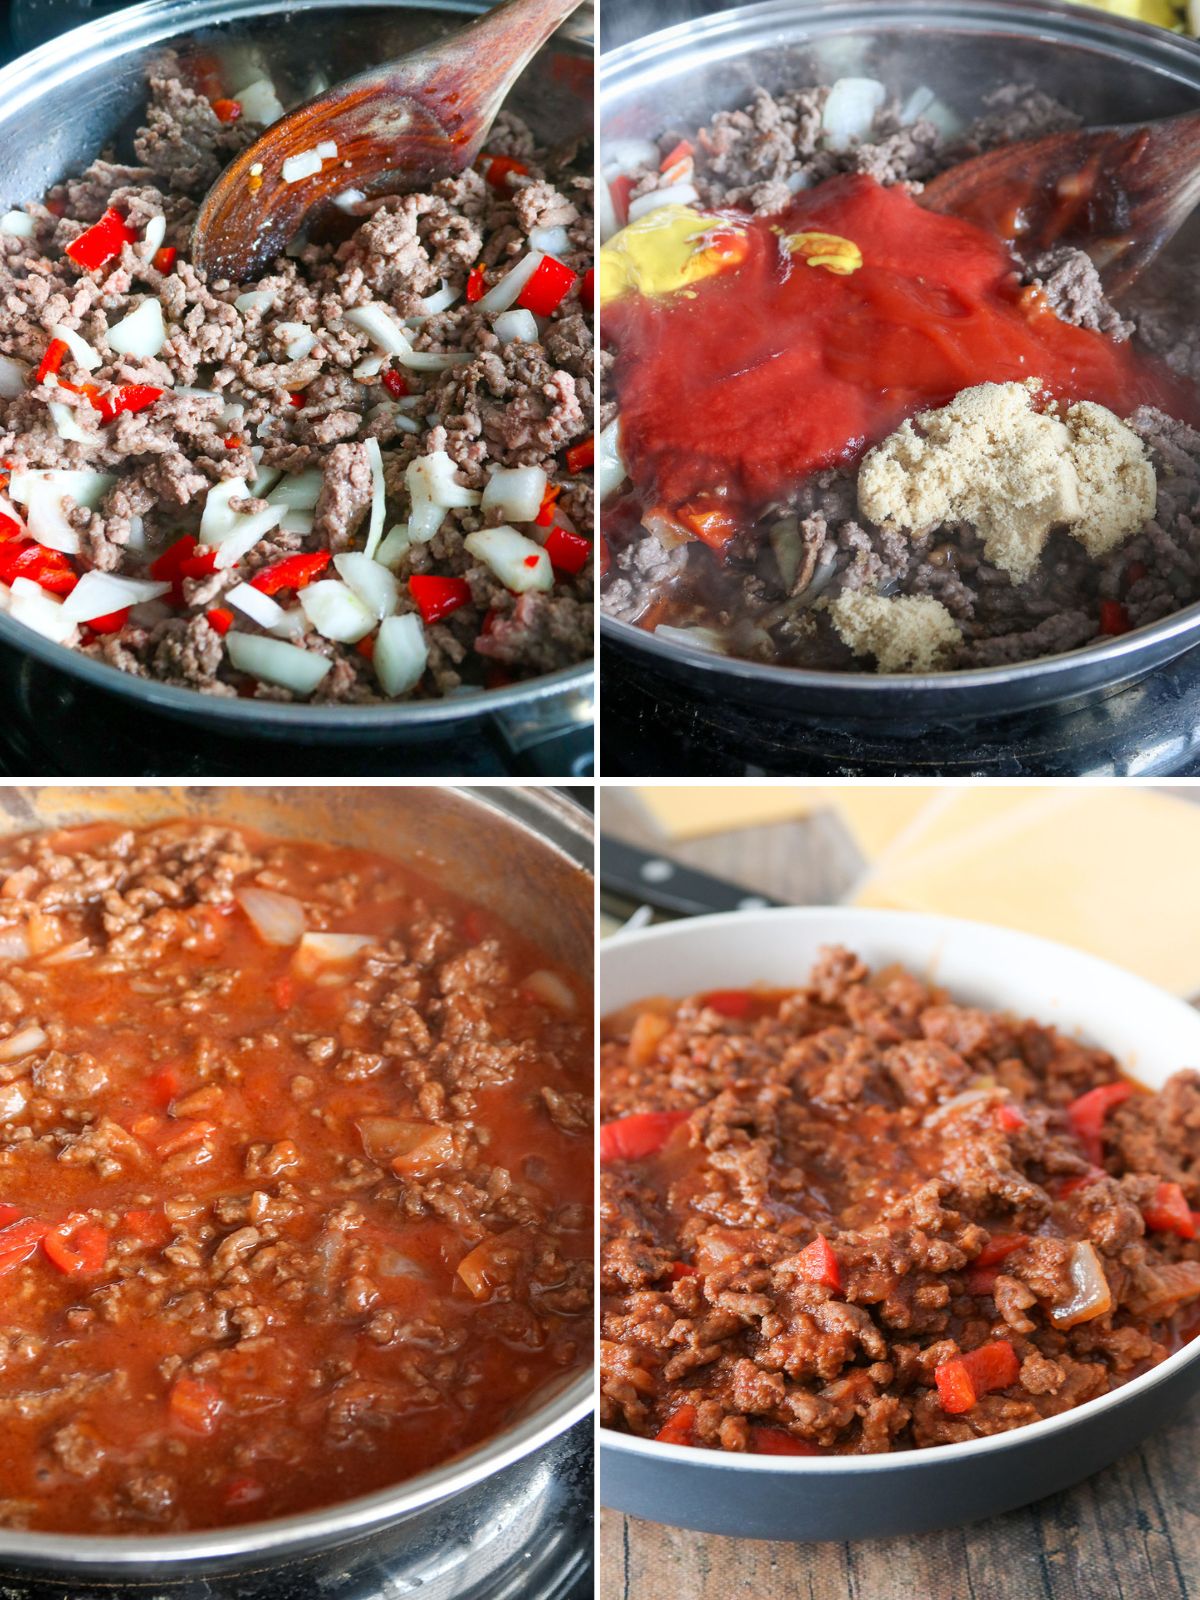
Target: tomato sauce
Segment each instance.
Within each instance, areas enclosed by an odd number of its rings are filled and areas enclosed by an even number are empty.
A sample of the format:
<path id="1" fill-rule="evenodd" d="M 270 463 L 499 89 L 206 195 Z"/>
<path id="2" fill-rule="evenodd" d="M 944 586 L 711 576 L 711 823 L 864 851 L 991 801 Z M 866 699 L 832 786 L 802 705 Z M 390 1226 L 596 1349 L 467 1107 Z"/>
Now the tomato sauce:
<path id="1" fill-rule="evenodd" d="M 743 511 L 770 501 L 820 469 L 849 464 L 910 414 L 946 403 L 962 389 L 982 382 L 1039 379 L 1055 399 L 1097 401 L 1125 418 L 1143 403 L 1200 423 L 1200 402 L 1193 388 L 1164 367 L 1105 335 L 1060 321 L 1037 292 L 1021 284 L 1009 247 L 997 235 L 969 221 L 925 210 L 905 192 L 858 174 L 834 178 L 799 196 L 788 211 L 770 219 L 729 212 L 747 232 L 749 247 L 739 264 L 664 298 L 626 294 L 606 308 L 606 327 L 617 348 L 616 383 L 621 409 L 623 451 L 644 504 L 677 508 L 699 496 L 718 497 Z M 790 255 L 782 238 L 809 229 L 851 240 L 862 250 L 863 266 L 843 276 Z"/>

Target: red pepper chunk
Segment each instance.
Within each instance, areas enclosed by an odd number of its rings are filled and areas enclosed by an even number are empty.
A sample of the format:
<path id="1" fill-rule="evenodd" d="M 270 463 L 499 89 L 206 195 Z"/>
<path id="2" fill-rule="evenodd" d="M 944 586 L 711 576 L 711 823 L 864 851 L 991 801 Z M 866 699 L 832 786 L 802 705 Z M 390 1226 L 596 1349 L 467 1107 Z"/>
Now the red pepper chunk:
<path id="1" fill-rule="evenodd" d="M 1021 1367 L 1015 1351 L 1007 1340 L 998 1339 L 940 1364 L 935 1370 L 934 1376 L 943 1411 L 954 1416 L 970 1411 L 984 1393 L 1008 1387 L 1016 1381 Z"/>
<path id="2" fill-rule="evenodd" d="M 63 598 L 72 591 L 78 582 L 78 577 L 65 555 L 48 549 L 28 538 L 0 543 L 0 582 L 11 585 L 15 578 L 24 577 L 50 592 Z"/>
<path id="3" fill-rule="evenodd" d="M 998 1124 L 1003 1130 L 1010 1133 L 1019 1131 L 1027 1125 L 1027 1120 L 1022 1112 L 1014 1105 L 1003 1103 L 996 1108 L 995 1117 Z"/>
<path id="4" fill-rule="evenodd" d="M 660 1442 L 695 1447 L 699 1446 L 696 1430 L 697 1413 L 694 1405 L 686 1403 L 677 1408 L 656 1435 L 656 1442 Z"/>
<path id="5" fill-rule="evenodd" d="M 309 554 L 302 553 L 286 557 L 276 563 L 262 569 L 250 580 L 251 585 L 267 595 L 273 595 L 284 589 L 300 590 L 321 573 L 329 564 L 332 555 L 328 550 Z"/>
<path id="6" fill-rule="evenodd" d="M 108 1234 L 104 1229 L 92 1223 L 85 1216 L 75 1216 L 47 1232 L 41 1243 L 46 1256 L 60 1271 L 69 1276 L 91 1275 L 102 1271 L 107 1260 Z"/>
<path id="7" fill-rule="evenodd" d="M 632 177 L 623 174 L 609 180 L 609 187 L 615 213 L 620 226 L 624 227 L 628 220 L 628 212 L 633 183 Z"/>
<path id="8" fill-rule="evenodd" d="M 49 1224 L 27 1218 L 9 1224 L 0 1230 L 0 1276 L 6 1275 L 31 1258 L 49 1230 Z"/>
<path id="9" fill-rule="evenodd" d="M 537 513 L 534 520 L 537 526 L 548 528 L 553 525 L 556 504 L 561 490 L 560 486 L 548 484 L 545 490 Z"/>
<path id="10" fill-rule="evenodd" d="M 20 523 L 4 514 L 0 514 L 0 543 L 12 540 L 25 538 L 25 532 Z"/>
<path id="11" fill-rule="evenodd" d="M 467 302 L 473 304 L 480 300 L 485 292 L 485 267 L 481 261 L 470 271 L 466 283 L 465 293 Z"/>
<path id="12" fill-rule="evenodd" d="M 0 1203 L 0 1228 L 5 1227 L 22 1216 L 22 1208 L 18 1205 L 6 1203 Z"/>
<path id="13" fill-rule="evenodd" d="M 554 568 L 575 575 L 585 566 L 591 554 L 591 543 L 584 537 L 561 527 L 553 527 L 543 546 Z"/>
<path id="14" fill-rule="evenodd" d="M 194 535 L 185 534 L 154 560 L 150 567 L 151 577 L 172 583 L 170 598 L 175 605 L 183 604 L 183 578 L 206 576 L 215 570 L 215 550 L 200 547 Z"/>
<path id="15" fill-rule="evenodd" d="M 402 374 L 394 368 L 388 368 L 382 375 L 382 383 L 387 392 L 397 399 L 405 397 L 410 393 L 408 385 Z"/>
<path id="16" fill-rule="evenodd" d="M 95 270 L 119 254 L 124 245 L 135 241 L 136 235 L 127 225 L 123 217 L 114 208 L 108 208 L 100 220 L 66 246 L 66 254 L 86 270 Z"/>
<path id="17" fill-rule="evenodd" d="M 33 381 L 35 386 L 44 383 L 48 376 L 58 373 L 68 352 L 68 345 L 60 339 L 52 339 L 49 344 L 35 372 Z"/>
<path id="18" fill-rule="evenodd" d="M 372 633 L 365 636 L 352 647 L 364 660 L 373 661 L 377 640 L 377 635 Z"/>
<path id="19" fill-rule="evenodd" d="M 120 631 L 128 621 L 131 607 L 125 607 L 111 613 L 89 619 L 85 626 L 96 634 L 114 634 Z"/>
<path id="20" fill-rule="evenodd" d="M 1028 1242 L 1028 1235 L 1023 1233 L 1005 1234 L 992 1234 L 988 1243 L 974 1260 L 974 1267 L 985 1268 L 998 1264 Z"/>
<path id="21" fill-rule="evenodd" d="M 532 312 L 536 315 L 549 316 L 561 303 L 578 277 L 574 271 L 552 257 L 544 256 L 522 289 L 517 299 L 517 305 Z"/>
<path id="22" fill-rule="evenodd" d="M 1143 1209 L 1143 1216 L 1147 1227 L 1153 1231 L 1174 1233 L 1183 1239 L 1190 1240 L 1196 1237 L 1196 1220 L 1188 1205 L 1180 1185 L 1172 1182 L 1160 1182 L 1157 1187 L 1150 1203 Z"/>
<path id="23" fill-rule="evenodd" d="M 751 1453 L 784 1456 L 818 1456 L 821 1452 L 808 1441 L 796 1438 L 784 1429 L 754 1424 L 750 1430 L 750 1449 Z"/>
<path id="24" fill-rule="evenodd" d="M 694 147 L 688 140 L 683 139 L 660 161 L 660 172 L 665 173 L 680 162 L 694 156 Z"/>
<path id="25" fill-rule="evenodd" d="M 126 384 L 107 391 L 100 391 L 92 384 L 83 385 L 83 390 L 93 408 L 97 410 L 105 423 L 110 423 L 123 413 L 135 414 L 146 409 L 160 399 L 164 391 L 159 387 L 143 384 Z"/>
<path id="26" fill-rule="evenodd" d="M 579 473 L 594 465 L 594 435 L 567 450 L 565 459 L 568 471 L 573 474 Z"/>
<path id="27" fill-rule="evenodd" d="M 226 608 L 216 607 L 208 610 L 205 614 L 206 620 L 211 628 L 219 635 L 223 636 L 229 632 L 232 627 L 234 620 L 233 613 Z"/>
<path id="28" fill-rule="evenodd" d="M 741 1019 L 748 1015 L 752 997 L 747 990 L 718 990 L 708 992 L 700 996 L 701 1003 L 706 1008 L 717 1011 L 720 1015 L 733 1019 Z"/>
<path id="29" fill-rule="evenodd" d="M 423 620 L 428 624 L 439 621 L 470 601 L 471 593 L 468 583 L 463 578 L 432 575 L 414 575 L 409 578 L 410 592 L 420 611 Z"/>
<path id="30" fill-rule="evenodd" d="M 1103 1124 L 1108 1112 L 1128 1098 L 1134 1090 L 1128 1082 L 1117 1081 L 1099 1086 L 1078 1097 L 1067 1106 L 1066 1115 L 1073 1132 L 1085 1151 L 1090 1162 L 1098 1167 L 1102 1164 L 1103 1150 Z"/>
<path id="31" fill-rule="evenodd" d="M 690 1111 L 680 1111 L 634 1113 L 602 1124 L 599 1131 L 599 1149 L 601 1163 L 619 1160 L 637 1160 L 658 1154 L 664 1147 L 675 1130 L 691 1116 Z"/>
<path id="32" fill-rule="evenodd" d="M 224 123 L 232 123 L 241 117 L 243 108 L 240 102 L 234 99 L 221 97 L 210 101 L 213 112 L 218 120 Z"/>
<path id="33" fill-rule="evenodd" d="M 223 1407 L 222 1397 L 216 1387 L 186 1374 L 177 1380 L 172 1389 L 169 1404 L 172 1417 L 190 1431 L 204 1435 L 214 1433 Z"/>
<path id="34" fill-rule="evenodd" d="M 827 1239 L 819 1235 L 797 1255 L 797 1273 L 805 1279 L 822 1285 L 839 1294 L 842 1287 L 839 1261 Z"/>
<path id="35" fill-rule="evenodd" d="M 507 189 L 509 178 L 514 175 L 528 175 L 529 169 L 527 165 L 516 159 L 506 156 L 485 157 L 484 175 L 487 182 L 497 189 Z"/>
<path id="36" fill-rule="evenodd" d="M 1129 631 L 1132 626 L 1127 608 L 1121 602 L 1110 600 L 1101 600 L 1099 610 L 1101 634 L 1111 636 L 1121 635 Z"/>
<path id="37" fill-rule="evenodd" d="M 737 532 L 739 527 L 738 518 L 723 504 L 694 500 L 679 507 L 675 515 L 693 535 L 713 549 L 721 551 Z"/>
<path id="38" fill-rule="evenodd" d="M 153 253 L 152 264 L 156 270 L 164 274 L 171 271 L 177 256 L 177 248 L 163 245 Z"/>
<path id="39" fill-rule="evenodd" d="M 698 1268 L 690 1264 L 677 1261 L 672 1264 L 669 1270 L 668 1277 L 673 1284 L 687 1277 L 699 1275 Z"/>

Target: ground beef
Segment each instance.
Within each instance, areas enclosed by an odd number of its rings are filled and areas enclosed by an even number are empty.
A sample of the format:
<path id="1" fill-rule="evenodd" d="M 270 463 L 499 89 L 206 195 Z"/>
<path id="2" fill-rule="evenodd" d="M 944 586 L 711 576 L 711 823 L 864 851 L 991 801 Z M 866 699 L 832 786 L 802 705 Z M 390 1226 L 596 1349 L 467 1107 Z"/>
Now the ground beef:
<path id="1" fill-rule="evenodd" d="M 932 597 L 944 605 L 961 628 L 962 642 L 946 665 L 967 668 L 1007 664 L 1070 650 L 1097 639 L 1104 601 L 1118 605 L 1130 627 L 1146 625 L 1200 599 L 1200 456 L 1193 431 L 1174 419 L 1139 412 L 1129 423 L 1148 444 L 1158 477 L 1158 513 L 1151 523 L 1100 560 L 1092 560 L 1071 540 L 1056 534 L 1032 577 L 1020 584 L 985 561 L 977 531 L 965 523 L 945 523 L 920 537 L 894 534 L 869 524 L 856 510 L 856 470 L 820 473 L 796 487 L 789 504 L 766 507 L 757 525 L 727 544 L 719 564 L 696 542 L 663 552 L 657 535 L 642 525 L 642 505 L 627 492 L 605 504 L 605 531 L 610 560 L 601 595 L 609 614 L 651 630 L 660 624 L 699 628 L 725 652 L 761 661 L 849 671 L 870 670 L 871 657 L 855 657 L 836 634 L 823 604 L 851 591 Z M 743 107 L 716 113 L 701 129 L 671 126 L 657 142 L 664 156 L 685 138 L 694 146 L 695 184 L 702 206 L 740 208 L 768 216 L 785 208 L 799 191 L 841 172 L 865 172 L 882 183 L 917 188 L 951 164 L 997 146 L 1079 126 L 1080 116 L 1029 84 L 1004 84 L 985 94 L 974 122 L 954 129 L 919 117 L 902 125 L 898 100 L 884 103 L 866 140 L 838 153 L 826 148 L 821 119 L 829 89 L 814 86 L 773 94 L 759 87 Z M 1081 250 L 1061 246 L 1017 267 L 1061 319 L 1123 341 L 1131 339 L 1200 384 L 1200 336 L 1178 309 L 1195 299 L 1197 280 L 1192 259 L 1168 253 L 1115 308 L 1106 298 L 1096 268 Z M 612 349 L 601 355 L 603 425 L 618 415 Z M 633 195 L 666 186 L 670 176 L 648 165 L 633 173 Z M 782 547 L 801 546 L 790 567 L 777 554 L 780 521 L 793 525 Z"/>
<path id="2" fill-rule="evenodd" d="M 848 951 L 830 948 L 798 991 L 728 991 L 628 1007 L 602 1024 L 602 1422 L 612 1428 L 713 1449 L 860 1453 L 928 1446 L 996 1433 L 1066 1410 L 1147 1370 L 1200 1329 L 1200 1250 L 1190 1209 L 1200 1200 L 1200 1073 L 1184 1068 L 1154 1094 L 1122 1080 L 1111 1056 L 1034 1022 L 959 1006 L 948 994 L 894 967 L 874 975 Z M 972 1405 L 942 1404 L 960 1358 L 998 1340 L 1005 1342 L 1003 1382 L 979 1385 Z M 1052 1310 L 1070 1300 L 1073 1265 L 1085 1259 L 1106 1278 L 1112 1305 L 1072 1324 Z M 1117 1090 L 1095 1143 L 1076 1102 L 1101 1085 Z"/>
<path id="3" fill-rule="evenodd" d="M 380 445 L 387 499 L 384 531 L 406 524 L 412 507 L 405 469 L 419 456 L 446 449 L 467 485 L 481 490 L 494 466 L 539 466 L 574 529 L 591 535 L 591 469 L 567 470 L 565 452 L 592 434 L 592 304 L 581 288 L 592 257 L 590 165 L 576 150 L 547 151 L 511 114 L 498 119 L 488 155 L 511 153 L 520 166 L 493 184 L 473 169 L 421 193 L 371 199 L 356 207 L 353 232 L 339 243 L 297 242 L 252 286 L 207 281 L 188 261 L 188 242 L 199 203 L 219 172 L 262 131 L 247 116 L 225 123 L 213 111 L 200 62 L 167 53 L 150 69 L 148 106 L 123 161 L 112 150 L 26 207 L 35 227 L 32 239 L 0 234 L 0 352 L 36 369 L 58 324 L 77 332 L 102 354 L 100 367 L 84 373 L 69 354 L 57 374 L 0 403 L 0 452 L 11 470 L 84 467 L 116 475 L 98 506 L 69 512 L 80 542 L 74 568 L 139 576 L 183 534 L 197 535 L 206 495 L 221 480 L 273 475 L 320 471 L 323 483 L 314 512 L 294 514 L 224 575 L 185 575 L 179 592 L 139 607 L 117 632 L 80 628 L 67 642 L 120 670 L 213 693 L 291 698 L 289 691 L 234 672 L 223 630 L 262 631 L 244 613 L 222 607 L 227 590 L 283 555 L 362 548 L 373 482 L 366 441 Z M 554 586 L 524 608 L 538 626 L 509 628 L 499 654 L 486 627 L 494 613 L 513 613 L 518 600 L 463 547 L 465 535 L 504 516 L 469 508 L 447 512 L 434 546 L 417 544 L 393 557 L 401 612 L 416 612 L 408 577 L 426 573 L 467 578 L 472 596 L 443 626 L 428 631 L 429 669 L 411 693 L 419 697 L 498 681 L 497 656 L 506 682 L 589 659 L 592 565 L 554 572 Z M 558 254 L 577 276 L 559 308 L 540 320 L 537 340 L 500 345 L 492 320 L 463 296 L 468 276 L 481 263 L 487 288 L 531 248 L 530 234 L 541 227 L 565 230 Z M 290 640 L 334 663 L 314 698 L 362 701 L 381 697 L 373 670 L 355 645 L 325 641 L 298 612 L 291 588 L 278 596 L 301 624 Z M 343 314 L 368 302 L 386 307 L 420 352 L 455 358 L 443 371 L 370 364 L 380 351 Z M 150 295 L 161 301 L 168 339 L 156 358 L 120 357 L 107 348 L 107 330 Z M 65 246 L 113 207 L 139 239 L 97 270 L 84 271 L 64 254 Z M 105 424 L 81 388 L 84 381 L 101 387 L 137 383 L 163 390 L 157 402 Z M 140 240 L 153 219 L 162 219 L 173 262 L 149 260 Z M 93 442 L 65 442 L 47 407 L 63 403 Z M 422 301 L 445 286 L 457 297 L 449 308 L 429 316 Z M 297 326 L 317 336 L 312 350 L 294 349 Z M 239 62 L 207 57 L 204 69 L 238 70 Z M 239 310 L 235 301 L 253 289 L 267 299 Z M 530 522 L 519 531 L 543 543 L 548 530 Z M 204 618 L 215 605 L 226 610 L 215 631 Z"/>

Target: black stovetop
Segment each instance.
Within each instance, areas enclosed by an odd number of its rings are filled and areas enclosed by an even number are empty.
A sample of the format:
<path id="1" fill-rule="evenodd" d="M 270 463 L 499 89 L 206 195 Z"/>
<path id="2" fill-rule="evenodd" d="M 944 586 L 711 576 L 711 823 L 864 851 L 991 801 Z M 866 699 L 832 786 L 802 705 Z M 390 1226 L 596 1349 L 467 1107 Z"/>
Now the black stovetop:
<path id="1" fill-rule="evenodd" d="M 962 724 L 943 721 L 893 728 L 883 724 L 838 725 L 791 710 L 786 714 L 751 711 L 691 686 L 684 688 L 654 673 L 645 660 L 606 646 L 602 651 L 602 771 L 608 776 L 1043 776 L 1200 776 L 1200 648 L 1099 701 Z"/>

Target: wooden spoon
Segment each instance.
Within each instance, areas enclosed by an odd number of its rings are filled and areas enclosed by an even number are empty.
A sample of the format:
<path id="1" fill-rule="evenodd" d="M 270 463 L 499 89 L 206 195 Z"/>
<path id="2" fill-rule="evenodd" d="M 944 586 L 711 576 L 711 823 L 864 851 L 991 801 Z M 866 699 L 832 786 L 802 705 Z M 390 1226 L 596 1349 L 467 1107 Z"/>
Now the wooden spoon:
<path id="1" fill-rule="evenodd" d="M 1018 244 L 1026 256 L 1060 243 L 1082 247 L 1097 265 L 1107 294 L 1118 294 L 1129 285 L 1178 230 L 1200 200 L 1200 112 L 1152 122 L 1072 131 L 1004 146 L 957 165 L 930 182 L 918 198 L 925 207 L 971 220 Z"/>
<path id="2" fill-rule="evenodd" d="M 476 159 L 505 98 L 528 61 L 582 0 L 507 0 L 460 30 L 402 58 L 352 77 L 279 119 L 223 172 L 201 206 L 193 232 L 191 260 L 213 280 L 226 279 L 239 283 L 259 277 L 313 209 L 348 188 L 380 191 L 419 188 L 463 170 Z M 319 172 L 290 183 L 282 180 L 283 161 L 313 151 L 325 140 L 337 145 L 337 157 L 324 159 Z"/>

